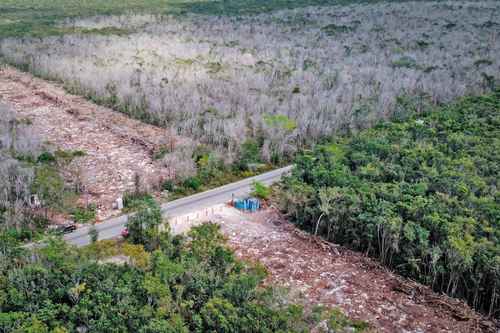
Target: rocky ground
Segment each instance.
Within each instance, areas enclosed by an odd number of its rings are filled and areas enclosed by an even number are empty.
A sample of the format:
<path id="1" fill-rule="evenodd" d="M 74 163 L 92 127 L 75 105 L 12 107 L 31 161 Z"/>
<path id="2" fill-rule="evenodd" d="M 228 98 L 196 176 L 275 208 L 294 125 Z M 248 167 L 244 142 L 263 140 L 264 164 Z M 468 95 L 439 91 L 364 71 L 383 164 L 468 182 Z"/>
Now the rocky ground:
<path id="1" fill-rule="evenodd" d="M 484 319 L 462 302 L 433 292 L 427 287 L 396 275 L 381 266 L 376 262 L 359 253 L 322 241 L 295 228 L 273 210 L 269 209 L 253 214 L 244 214 L 232 208 L 219 206 L 213 208 L 172 219 L 171 224 L 174 232 L 185 232 L 191 225 L 210 220 L 219 224 L 229 243 L 240 258 L 252 261 L 257 261 L 264 265 L 270 273 L 267 283 L 290 288 L 292 294 L 296 295 L 295 299 L 304 302 L 306 306 L 320 304 L 340 307 L 352 318 L 361 319 L 370 323 L 377 332 L 496 332 L 494 323 Z"/>
<path id="2" fill-rule="evenodd" d="M 86 188 L 80 200 L 96 203 L 98 210 L 98 218 L 103 219 L 117 213 L 113 208 L 113 202 L 126 191 L 134 188 L 135 175 L 140 174 L 142 184 L 158 184 L 160 179 L 170 177 L 169 172 L 160 162 L 153 159 L 154 151 L 161 146 L 182 142 L 181 138 L 172 135 L 164 129 L 146 124 L 90 102 L 81 97 L 69 94 L 58 84 L 35 78 L 29 74 L 21 72 L 10 67 L 0 67 L 0 98 L 13 106 L 20 118 L 29 119 L 35 131 L 54 149 L 83 151 L 85 156 L 78 158 L 64 170 L 65 178 L 71 182 L 79 181 Z"/>

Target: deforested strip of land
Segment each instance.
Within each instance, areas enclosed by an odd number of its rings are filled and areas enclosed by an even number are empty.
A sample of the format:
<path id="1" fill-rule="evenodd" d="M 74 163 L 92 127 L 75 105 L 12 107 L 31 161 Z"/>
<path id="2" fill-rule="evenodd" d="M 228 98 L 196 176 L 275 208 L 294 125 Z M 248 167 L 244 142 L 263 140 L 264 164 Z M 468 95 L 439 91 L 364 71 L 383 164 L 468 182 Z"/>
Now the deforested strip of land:
<path id="1" fill-rule="evenodd" d="M 393 273 L 372 259 L 368 258 L 359 252 L 351 251 L 341 246 L 323 241 L 298 229 L 271 208 L 255 214 L 243 214 L 231 209 L 225 209 L 223 213 L 210 218 L 221 225 L 221 230 L 227 235 L 229 243 L 239 257 L 249 260 L 260 262 L 270 273 L 266 281 L 271 284 L 290 288 L 290 298 L 303 300 L 307 307 L 324 306 L 341 308 L 350 318 L 361 319 L 371 324 L 376 332 L 495 332 L 494 323 L 474 311 L 462 301 L 434 292 L 427 287 Z"/>
<path id="2" fill-rule="evenodd" d="M 68 186 L 81 188 L 80 199 L 82 205 L 96 204 L 97 218 L 103 219 L 118 211 L 113 211 L 113 202 L 127 191 L 133 191 L 137 185 L 151 190 L 151 184 L 157 184 L 162 179 L 168 179 L 173 176 L 170 168 L 159 160 L 153 158 L 155 151 L 161 146 L 174 142 L 181 143 L 180 138 L 161 128 L 146 124 L 87 101 L 84 98 L 68 94 L 60 86 L 35 78 L 31 75 L 8 67 L 0 68 L 0 98 L 11 105 L 14 110 L 17 121 L 28 121 L 31 125 L 31 132 L 36 133 L 39 141 L 47 143 L 51 150 L 74 151 L 81 151 L 83 155 L 64 168 L 63 172 Z M 138 176 L 141 180 L 141 185 L 134 182 Z"/>

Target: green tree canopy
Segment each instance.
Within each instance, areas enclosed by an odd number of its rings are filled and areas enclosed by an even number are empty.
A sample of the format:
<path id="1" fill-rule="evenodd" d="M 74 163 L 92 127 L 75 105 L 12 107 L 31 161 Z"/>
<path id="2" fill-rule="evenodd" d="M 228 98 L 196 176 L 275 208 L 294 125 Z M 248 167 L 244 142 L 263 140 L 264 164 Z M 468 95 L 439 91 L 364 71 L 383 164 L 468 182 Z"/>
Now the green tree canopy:
<path id="1" fill-rule="evenodd" d="M 500 243 L 500 198 L 498 181 L 500 172 L 500 91 L 486 96 L 464 98 L 452 104 L 404 118 L 399 121 L 382 123 L 372 129 L 366 130 L 350 137 L 332 139 L 331 143 L 315 147 L 314 151 L 306 151 L 298 156 L 292 176 L 285 180 L 278 196 L 283 210 L 287 211 L 296 223 L 314 233 L 320 233 L 328 239 L 371 254 L 404 275 L 417 279 L 453 296 L 462 297 L 475 307 L 497 317 L 500 313 L 499 273 Z"/>

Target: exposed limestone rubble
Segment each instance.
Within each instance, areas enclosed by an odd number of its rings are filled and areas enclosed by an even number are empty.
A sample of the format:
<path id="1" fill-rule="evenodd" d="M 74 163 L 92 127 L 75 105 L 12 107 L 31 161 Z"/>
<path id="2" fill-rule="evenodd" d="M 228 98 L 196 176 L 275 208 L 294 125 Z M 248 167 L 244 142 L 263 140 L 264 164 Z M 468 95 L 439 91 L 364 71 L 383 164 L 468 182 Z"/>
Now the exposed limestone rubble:
<path id="1" fill-rule="evenodd" d="M 188 230 L 189 226 L 198 224 L 205 220 L 220 223 L 223 233 L 227 236 L 229 244 L 240 258 L 252 261 L 257 261 L 264 265 L 269 272 L 268 283 L 289 288 L 296 302 L 303 301 L 306 307 L 320 304 L 328 306 L 338 306 L 351 318 L 364 320 L 370 323 L 375 331 L 386 332 L 496 332 L 494 323 L 481 317 L 463 302 L 434 292 L 427 287 L 394 274 L 371 259 L 337 245 L 325 242 L 299 230 L 285 220 L 274 210 L 268 209 L 255 213 L 244 214 L 232 208 L 214 208 L 171 219 L 171 227 L 174 232 Z"/>
<path id="2" fill-rule="evenodd" d="M 160 180 L 169 178 L 171 174 L 161 161 L 153 159 L 154 151 L 165 145 L 176 145 L 186 140 L 170 134 L 167 130 L 146 124 L 104 107 L 98 106 L 80 97 L 66 93 L 61 86 L 38 79 L 9 67 L 0 68 L 0 98 L 13 105 L 19 117 L 31 120 L 33 127 L 43 139 L 56 149 L 77 151 L 83 151 L 85 155 L 77 158 L 63 170 L 67 183 L 79 183 L 85 190 L 80 199 L 83 202 L 95 203 L 98 208 L 98 219 L 103 219 L 117 212 L 112 205 L 125 191 L 134 189 L 136 174 L 140 175 L 142 186 L 153 186 L 159 184 Z"/>

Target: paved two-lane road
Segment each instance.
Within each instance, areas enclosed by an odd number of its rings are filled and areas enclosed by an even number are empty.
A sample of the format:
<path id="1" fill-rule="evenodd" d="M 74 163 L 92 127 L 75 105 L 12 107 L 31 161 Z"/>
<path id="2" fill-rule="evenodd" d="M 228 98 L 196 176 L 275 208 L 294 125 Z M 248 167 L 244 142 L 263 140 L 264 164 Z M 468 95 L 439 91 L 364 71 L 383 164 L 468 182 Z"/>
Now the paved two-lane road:
<path id="1" fill-rule="evenodd" d="M 190 212 L 230 201 L 233 195 L 236 197 L 246 195 L 251 191 L 252 183 L 258 181 L 268 185 L 280 180 L 281 176 L 289 172 L 292 166 L 287 167 L 275 170 L 253 177 L 249 178 L 217 188 L 173 201 L 162 205 L 161 207 L 163 215 L 173 217 L 189 213 Z M 124 228 L 127 222 L 129 214 L 111 218 L 101 223 L 96 225 L 100 240 L 113 238 L 119 236 Z M 64 239 L 69 243 L 78 246 L 83 246 L 90 243 L 90 238 L 88 234 L 89 227 L 83 227 L 72 233 L 65 235 Z"/>

